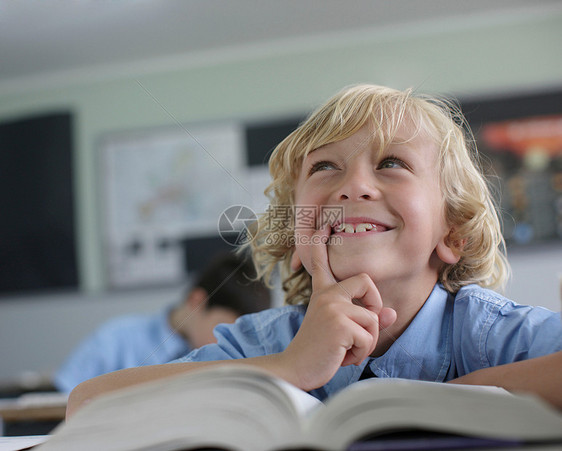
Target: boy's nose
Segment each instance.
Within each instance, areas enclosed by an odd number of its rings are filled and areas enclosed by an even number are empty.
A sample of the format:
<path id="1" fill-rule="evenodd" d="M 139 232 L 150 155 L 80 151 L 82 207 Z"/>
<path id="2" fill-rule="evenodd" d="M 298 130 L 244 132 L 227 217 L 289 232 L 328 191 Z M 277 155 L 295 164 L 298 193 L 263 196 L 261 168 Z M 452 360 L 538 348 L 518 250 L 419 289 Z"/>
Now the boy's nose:
<path id="1" fill-rule="evenodd" d="M 380 196 L 380 192 L 377 186 L 375 178 L 369 165 L 362 165 L 362 167 L 348 171 L 340 186 L 337 188 L 337 197 L 339 201 L 350 200 L 375 200 Z"/>

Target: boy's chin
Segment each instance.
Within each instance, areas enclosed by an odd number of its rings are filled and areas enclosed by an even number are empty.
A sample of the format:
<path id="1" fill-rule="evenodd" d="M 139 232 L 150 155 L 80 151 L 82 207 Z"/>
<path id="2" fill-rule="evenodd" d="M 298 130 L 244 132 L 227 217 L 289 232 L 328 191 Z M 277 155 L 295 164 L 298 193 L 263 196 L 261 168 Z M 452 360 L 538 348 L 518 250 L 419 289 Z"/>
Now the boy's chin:
<path id="1" fill-rule="evenodd" d="M 359 255 L 343 255 L 337 252 L 329 252 L 329 259 L 332 272 L 337 281 L 341 281 L 359 274 L 364 273 L 370 274 L 369 270 L 373 264 L 373 258 L 371 254 L 370 258 L 363 258 Z"/>

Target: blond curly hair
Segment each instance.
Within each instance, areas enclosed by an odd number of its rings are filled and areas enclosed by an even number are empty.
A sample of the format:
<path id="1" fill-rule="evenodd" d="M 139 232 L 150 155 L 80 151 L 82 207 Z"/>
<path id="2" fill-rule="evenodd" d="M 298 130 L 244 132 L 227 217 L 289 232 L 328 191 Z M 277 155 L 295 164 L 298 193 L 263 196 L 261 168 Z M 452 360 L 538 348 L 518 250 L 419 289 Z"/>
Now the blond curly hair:
<path id="1" fill-rule="evenodd" d="M 376 85 L 356 85 L 344 89 L 315 111 L 293 132 L 276 147 L 268 163 L 273 182 L 264 190 L 270 201 L 270 208 L 260 216 L 253 231 L 254 238 L 249 244 L 258 277 L 271 285 L 273 272 L 279 267 L 286 304 L 307 303 L 311 294 L 311 277 L 303 267 L 294 273 L 289 266 L 294 251 L 292 226 L 284 231 L 285 240 L 271 240 L 272 216 L 276 209 L 294 205 L 294 190 L 303 160 L 309 152 L 322 146 L 348 138 L 369 122 L 377 138 L 383 145 L 390 142 L 404 120 L 413 121 L 418 131 L 424 129 L 439 147 L 439 182 L 444 198 L 444 216 L 452 231 L 449 237 L 450 243 L 460 253 L 460 260 L 454 264 L 444 264 L 437 278 L 447 290 L 454 293 L 467 284 L 475 283 L 485 287 L 501 289 L 510 273 L 499 218 L 487 183 L 480 169 L 476 147 L 461 112 L 453 103 L 443 99 L 417 94 L 410 90 L 401 91 Z M 294 217 L 294 210 L 287 208 L 288 214 Z"/>

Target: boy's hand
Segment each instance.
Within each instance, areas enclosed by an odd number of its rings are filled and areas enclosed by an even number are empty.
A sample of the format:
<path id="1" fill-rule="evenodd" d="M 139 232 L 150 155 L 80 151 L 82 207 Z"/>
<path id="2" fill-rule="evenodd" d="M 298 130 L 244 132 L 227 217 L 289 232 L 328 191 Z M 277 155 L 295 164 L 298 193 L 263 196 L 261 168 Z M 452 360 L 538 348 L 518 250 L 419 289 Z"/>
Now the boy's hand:
<path id="1" fill-rule="evenodd" d="M 289 359 L 289 366 L 294 369 L 297 385 L 305 391 L 320 387 L 329 381 L 340 367 L 352 364 L 358 365 L 374 351 L 379 335 L 379 330 L 390 326 L 396 319 L 396 312 L 392 309 L 383 307 L 382 299 L 372 279 L 366 274 L 360 274 L 341 281 L 337 282 L 331 271 L 328 259 L 327 241 L 329 236 L 329 227 L 327 226 L 315 233 L 311 250 L 312 296 L 302 325 L 291 343 L 284 352 L 284 358 Z"/>

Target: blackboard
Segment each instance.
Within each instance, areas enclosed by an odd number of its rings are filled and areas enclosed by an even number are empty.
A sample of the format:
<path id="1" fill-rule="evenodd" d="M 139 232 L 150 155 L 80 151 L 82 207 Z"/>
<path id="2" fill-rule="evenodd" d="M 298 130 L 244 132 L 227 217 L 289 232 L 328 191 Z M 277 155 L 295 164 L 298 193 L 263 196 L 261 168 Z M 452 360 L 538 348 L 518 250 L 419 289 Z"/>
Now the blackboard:
<path id="1" fill-rule="evenodd" d="M 72 133 L 72 115 L 68 111 L 15 119 L 0 124 L 0 294 L 27 292 L 76 288 L 78 284 L 75 241 L 75 224 L 72 157 L 73 142 Z"/>

